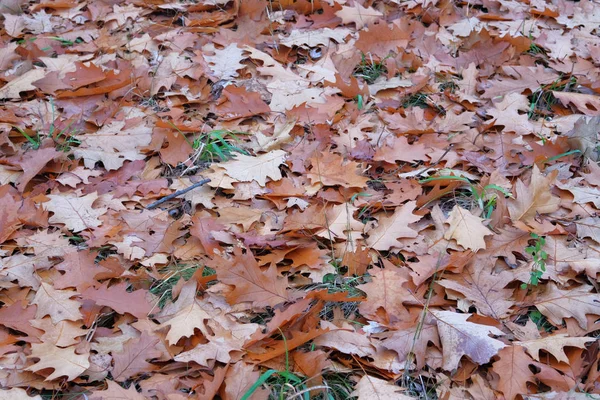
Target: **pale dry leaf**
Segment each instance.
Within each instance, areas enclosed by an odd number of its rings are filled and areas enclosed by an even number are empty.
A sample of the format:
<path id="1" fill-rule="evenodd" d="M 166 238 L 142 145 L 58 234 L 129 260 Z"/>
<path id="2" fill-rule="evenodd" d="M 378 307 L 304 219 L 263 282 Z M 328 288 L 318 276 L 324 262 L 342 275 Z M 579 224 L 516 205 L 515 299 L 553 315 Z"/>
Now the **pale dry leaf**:
<path id="1" fill-rule="evenodd" d="M 351 394 L 351 396 L 356 396 L 360 400 L 413 400 L 414 398 L 403 393 L 406 389 L 382 379 L 372 377 L 368 375 L 364 375 L 355 386 L 355 390 Z"/>
<path id="2" fill-rule="evenodd" d="M 90 364 L 89 359 L 89 352 L 81 354 L 77 354 L 74 347 L 61 348 L 56 346 L 51 343 L 40 343 L 42 344 L 33 343 L 31 346 L 32 351 L 29 358 L 37 358 L 40 360 L 25 370 L 36 372 L 45 369 L 54 369 L 53 373 L 44 380 L 49 381 L 65 375 L 70 382 L 76 378 L 89 368 Z"/>
<path id="3" fill-rule="evenodd" d="M 600 315 L 600 299 L 597 293 L 592 293 L 593 287 L 589 285 L 584 285 L 566 290 L 559 289 L 555 283 L 551 282 L 547 284 L 546 291 L 540 296 L 536 300 L 533 304 L 541 313 L 545 315 L 552 324 L 556 326 L 562 326 L 564 318 L 575 318 L 581 327 L 585 329 L 588 323 L 586 314 Z"/>
<path id="4" fill-rule="evenodd" d="M 54 213 L 49 220 L 50 223 L 60 223 L 65 225 L 67 229 L 71 230 L 76 233 L 88 229 L 96 228 L 103 223 L 98 217 L 105 214 L 108 210 L 105 208 L 93 208 L 92 206 L 98 197 L 98 193 L 94 192 L 83 196 L 72 193 L 68 193 L 55 195 L 48 195 L 50 201 L 44 203 L 45 208 Z"/>
<path id="5" fill-rule="evenodd" d="M 557 334 L 538 339 L 525 341 L 515 342 L 514 343 L 525 348 L 530 355 L 537 361 L 540 361 L 539 354 L 539 350 L 545 350 L 554 356 L 559 362 L 570 363 L 570 361 L 565 352 L 563 347 L 570 347 L 585 348 L 586 343 L 595 341 L 596 339 L 588 337 L 570 337 L 566 334 Z"/>
<path id="6" fill-rule="evenodd" d="M 141 153 L 141 148 L 150 144 L 152 136 L 152 128 L 143 121 L 138 122 L 133 126 L 128 126 L 127 121 L 120 121 L 114 120 L 93 134 L 79 135 L 78 138 L 81 142 L 80 146 L 74 149 L 74 154 L 76 158 L 83 158 L 85 166 L 90 169 L 94 169 L 96 163 L 100 161 L 108 171 L 115 170 L 120 168 L 126 160 L 132 161 L 145 159 L 145 155 Z"/>
<path id="7" fill-rule="evenodd" d="M 27 393 L 24 389 L 15 387 L 10 389 L 4 389 L 0 391 L 0 400 L 44 400 L 40 395 L 30 396 Z"/>
<path id="8" fill-rule="evenodd" d="M 363 7 L 359 2 L 355 2 L 353 6 L 342 6 L 341 10 L 336 11 L 335 15 L 342 19 L 343 24 L 347 24 L 354 23 L 357 30 L 359 30 L 372 23 L 376 22 L 384 16 L 380 11 L 370 7 L 368 8 Z"/>
<path id="9" fill-rule="evenodd" d="M 287 37 L 282 37 L 279 42 L 281 44 L 291 48 L 293 46 L 302 46 L 312 48 L 329 44 L 330 39 L 341 44 L 347 36 L 351 33 L 350 29 L 344 28 L 338 28 L 334 29 L 328 28 L 305 30 L 293 29 Z"/>
<path id="10" fill-rule="evenodd" d="M 36 318 L 42 318 L 48 314 L 51 318 L 53 323 L 56 324 L 64 320 L 77 321 L 84 318 L 79 310 L 81 302 L 69 299 L 79 293 L 69 290 L 56 290 L 49 284 L 42 282 L 34 298 L 31 303 L 37 305 Z"/>
<path id="11" fill-rule="evenodd" d="M 282 177 L 279 166 L 284 163 L 287 155 L 286 151 L 280 150 L 274 150 L 272 151 L 255 157 L 241 154 L 237 155 L 236 159 L 223 163 L 222 166 L 226 171 L 227 175 L 241 182 L 250 182 L 254 180 L 264 187 L 268 178 L 274 181 L 279 181 Z"/>
<path id="12" fill-rule="evenodd" d="M 516 186 L 516 199 L 508 201 L 508 208 L 512 221 L 532 222 L 537 214 L 547 214 L 558 210 L 560 202 L 560 198 L 553 195 L 549 189 L 552 185 L 557 174 L 556 170 L 547 177 L 541 173 L 537 165 L 534 164 L 531 177 L 530 185 L 526 186 L 521 180 L 518 180 Z"/>
<path id="13" fill-rule="evenodd" d="M 383 216 L 379 217 L 377 227 L 368 232 L 369 236 L 367 240 L 368 245 L 377 250 L 388 250 L 392 247 L 398 247 L 402 244 L 396 239 L 403 238 L 415 238 L 419 233 L 408 225 L 418 221 L 423 217 L 412 214 L 416 207 L 416 201 L 411 201 L 397 208 L 391 216 Z"/>
<path id="14" fill-rule="evenodd" d="M 580 238 L 590 238 L 600 244 L 600 217 L 587 217 L 580 220 L 575 221 L 577 229 L 577 236 Z"/>
<path id="15" fill-rule="evenodd" d="M 576 108 L 584 114 L 592 116 L 596 116 L 600 115 L 600 96 L 593 95 L 580 93 L 568 92 L 552 91 L 552 93 L 563 105 L 567 106 L 572 103 Z"/>
<path id="16" fill-rule="evenodd" d="M 600 131 L 600 117 L 588 118 L 590 117 L 581 117 L 576 121 L 574 128 L 565 135 L 568 138 L 567 141 L 572 149 L 579 149 L 583 155 L 594 161 L 598 161 L 600 157 L 599 151 L 600 153 L 598 134 Z"/>
<path id="17" fill-rule="evenodd" d="M 238 70 L 242 69 L 246 66 L 240 62 L 245 58 L 243 55 L 244 50 L 238 47 L 236 43 L 232 43 L 222 49 L 216 49 L 213 43 L 207 43 L 202 49 L 204 58 L 209 64 L 212 72 L 214 76 L 221 80 L 230 80 L 239 75 Z M 215 55 L 208 55 L 205 53 L 212 53 Z"/>
<path id="18" fill-rule="evenodd" d="M 455 239 L 459 245 L 476 252 L 481 249 L 486 249 L 485 236 L 493 235 L 493 232 L 483 225 L 484 220 L 474 215 L 469 211 L 460 207 L 459 205 L 455 205 L 446 221 L 450 226 L 443 236 L 446 240 Z"/>
<path id="19" fill-rule="evenodd" d="M 437 325 L 442 345 L 443 355 L 443 369 L 451 371 L 457 368 L 460 360 L 463 355 L 468 356 L 473 362 L 481 365 L 489 362 L 492 357 L 497 354 L 500 349 L 507 347 L 504 343 L 489 336 L 491 334 L 498 336 L 505 334 L 495 327 L 477 324 L 466 321 L 472 314 L 464 314 L 448 311 L 431 311 L 437 321 Z"/>
<path id="20" fill-rule="evenodd" d="M 9 82 L 0 89 L 0 99 L 20 99 L 20 93 L 23 92 L 37 90 L 37 87 L 32 84 L 32 83 L 41 79 L 46 75 L 46 70 L 38 68 L 33 68 L 25 73 Z"/>

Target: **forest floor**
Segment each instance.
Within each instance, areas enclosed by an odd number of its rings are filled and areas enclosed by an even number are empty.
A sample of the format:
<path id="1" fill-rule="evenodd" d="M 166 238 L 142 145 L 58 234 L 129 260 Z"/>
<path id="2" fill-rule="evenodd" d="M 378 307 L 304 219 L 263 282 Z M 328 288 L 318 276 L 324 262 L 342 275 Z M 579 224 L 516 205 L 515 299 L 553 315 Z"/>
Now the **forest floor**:
<path id="1" fill-rule="evenodd" d="M 599 399 L 600 269 L 600 6 L 593 1 L 441 0 L 200 0 L 196 1 L 40 0 L 3 0 L 0 6 L 0 372 L 1 398 L 22 399 L 340 399 Z"/>

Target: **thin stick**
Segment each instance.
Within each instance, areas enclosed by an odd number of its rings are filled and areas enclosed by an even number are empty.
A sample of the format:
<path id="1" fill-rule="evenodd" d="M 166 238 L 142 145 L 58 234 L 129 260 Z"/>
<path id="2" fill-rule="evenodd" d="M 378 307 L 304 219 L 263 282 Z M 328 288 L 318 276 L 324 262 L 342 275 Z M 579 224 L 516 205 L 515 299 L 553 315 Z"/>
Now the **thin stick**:
<path id="1" fill-rule="evenodd" d="M 180 190 L 168 195 L 157 201 L 152 203 L 145 208 L 147 209 L 153 209 L 157 207 L 167 201 L 177 197 L 186 193 L 190 191 L 211 181 L 211 180 L 207 178 L 200 181 L 184 189 Z"/>

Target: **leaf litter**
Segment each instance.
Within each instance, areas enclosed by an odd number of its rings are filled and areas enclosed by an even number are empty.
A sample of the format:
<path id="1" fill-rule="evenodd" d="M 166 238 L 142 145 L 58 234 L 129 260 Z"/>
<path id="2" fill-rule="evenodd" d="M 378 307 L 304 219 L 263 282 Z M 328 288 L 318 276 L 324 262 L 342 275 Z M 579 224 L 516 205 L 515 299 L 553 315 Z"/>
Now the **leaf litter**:
<path id="1" fill-rule="evenodd" d="M 136 398 L 309 399 L 587 398 L 600 395 L 599 350 L 600 182 L 598 178 L 600 61 L 597 43 L 598 6 L 593 0 L 534 2 L 498 0 L 457 3 L 446 0 L 374 1 L 344 0 L 204 0 L 192 2 L 10 1 L 2 2 L 0 64 L 0 384 L 9 398 Z"/>

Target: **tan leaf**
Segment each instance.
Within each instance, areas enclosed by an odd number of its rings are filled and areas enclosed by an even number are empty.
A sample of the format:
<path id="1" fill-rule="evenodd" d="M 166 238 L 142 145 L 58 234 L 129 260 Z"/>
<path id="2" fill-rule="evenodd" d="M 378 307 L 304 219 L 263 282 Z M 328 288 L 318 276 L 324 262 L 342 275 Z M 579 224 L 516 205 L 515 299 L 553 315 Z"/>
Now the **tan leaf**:
<path id="1" fill-rule="evenodd" d="M 588 285 L 584 285 L 566 290 L 561 290 L 551 281 L 547 286 L 547 290 L 532 304 L 543 314 L 548 318 L 553 325 L 558 326 L 562 325 L 564 318 L 574 317 L 582 328 L 587 328 L 587 321 L 586 314 L 600 315 L 600 300 L 597 293 L 592 293 L 593 286 Z"/>
<path id="2" fill-rule="evenodd" d="M 355 386 L 355 390 L 351 394 L 351 396 L 356 396 L 360 400 L 412 400 L 415 398 L 401 393 L 406 390 L 399 386 L 388 381 L 372 377 L 368 375 L 364 375 Z"/>
<path id="3" fill-rule="evenodd" d="M 293 29 L 287 37 L 282 37 L 279 42 L 280 43 L 288 47 L 297 46 L 302 46 L 311 48 L 319 46 L 328 45 L 330 40 L 342 43 L 346 37 L 351 33 L 350 29 L 344 28 L 337 28 L 335 29 L 327 28 L 305 30 Z"/>
<path id="4" fill-rule="evenodd" d="M 229 80 L 237 76 L 238 76 L 238 70 L 245 68 L 245 65 L 240 62 L 245 58 L 243 55 L 243 50 L 237 47 L 237 43 L 232 43 L 222 49 L 216 49 L 213 43 L 209 43 L 203 47 L 202 50 L 204 59 L 209 63 L 212 72 L 214 76 L 221 80 Z M 213 55 L 208 55 L 208 53 L 213 53 Z"/>
<path id="5" fill-rule="evenodd" d="M 81 329 L 81 324 L 65 320 L 61 321 L 56 324 L 53 323 L 50 318 L 44 318 L 42 319 L 37 319 L 30 321 L 31 325 L 36 328 L 43 330 L 44 334 L 40 338 L 43 342 L 50 343 L 56 346 L 63 347 L 73 346 L 79 343 L 81 336 L 85 336 L 88 332 L 88 330 Z"/>
<path id="6" fill-rule="evenodd" d="M 596 217 L 587 217 L 580 220 L 575 221 L 577 228 L 577 236 L 580 238 L 584 238 L 588 237 L 600 244 L 600 218 Z"/>
<path id="7" fill-rule="evenodd" d="M 353 7 L 347 6 L 342 6 L 342 9 L 335 13 L 338 17 L 342 19 L 343 24 L 347 24 L 354 23 L 358 31 L 368 25 L 377 21 L 384 15 L 377 10 L 371 7 L 367 8 L 356 2 Z"/>
<path id="8" fill-rule="evenodd" d="M 334 206 L 326 212 L 326 229 L 324 231 L 317 233 L 318 236 L 334 240 L 337 238 L 347 240 L 349 235 L 355 234 L 359 237 L 364 226 L 361 222 L 356 220 L 353 215 L 358 209 L 355 207 L 346 203 Z"/>
<path id="9" fill-rule="evenodd" d="M 516 200 L 509 200 L 508 207 L 512 221 L 522 221 L 526 223 L 531 221 L 535 218 L 536 214 L 544 214 L 551 213 L 559 209 L 560 198 L 551 194 L 550 188 L 557 174 L 557 170 L 547 177 L 543 176 L 538 167 L 534 165 L 532 172 L 530 185 L 526 186 L 521 180 L 518 180 L 516 186 Z"/>
<path id="10" fill-rule="evenodd" d="M 131 339 L 125 343 L 123 352 L 117 353 L 113 353 L 114 365 L 111 373 L 114 379 L 118 382 L 123 382 L 141 373 L 149 372 L 157 368 L 156 366 L 148 362 L 147 360 L 159 357 L 162 353 L 156 349 L 159 339 L 150 335 L 146 332 L 143 332 L 139 338 Z"/>
<path id="11" fill-rule="evenodd" d="M 402 303 L 409 300 L 414 299 L 409 290 L 403 286 L 408 280 L 399 273 L 400 272 L 388 268 L 371 270 L 372 281 L 358 287 L 367 294 L 367 300 L 361 303 L 359 307 L 361 314 L 370 319 L 378 322 L 386 326 L 409 318 L 408 311 Z"/>
<path id="12" fill-rule="evenodd" d="M 524 347 L 527 351 L 536 361 L 540 361 L 539 356 L 539 351 L 543 349 L 553 355 L 559 362 L 570 363 L 570 361 L 564 351 L 564 347 L 572 347 L 585 348 L 585 344 L 591 342 L 596 341 L 596 339 L 588 337 L 569 337 L 568 334 L 556 334 L 543 338 L 519 342 L 515 342 L 515 344 Z"/>
<path id="13" fill-rule="evenodd" d="M 98 197 L 98 193 L 94 192 L 84 196 L 69 193 L 56 195 L 48 195 L 50 201 L 43 204 L 46 208 L 54 213 L 49 220 L 50 223 L 62 223 L 70 230 L 77 233 L 86 229 L 96 228 L 101 225 L 101 221 L 98 217 L 105 214 L 108 210 L 105 208 L 93 208 L 92 205 Z"/>
<path id="14" fill-rule="evenodd" d="M 33 68 L 22 75 L 10 81 L 0 89 L 0 99 L 20 99 L 20 93 L 23 92 L 37 90 L 37 87 L 32 84 L 34 82 L 41 79 L 46 75 L 46 70 L 38 68 Z"/>
<path id="15" fill-rule="evenodd" d="M 36 318 L 41 318 L 49 314 L 53 323 L 56 324 L 64 320 L 77 321 L 83 318 L 79 310 L 81 303 L 75 300 L 70 300 L 70 298 L 78 294 L 74 291 L 66 290 L 56 290 L 49 284 L 42 282 L 34 298 L 31 303 L 37 305 Z"/>
<path id="16" fill-rule="evenodd" d="M 354 354 L 363 357 L 371 356 L 377 351 L 366 334 L 356 331 L 351 325 L 346 323 L 340 328 L 330 322 L 321 319 L 321 327 L 325 329 L 330 329 L 330 331 L 325 333 L 314 339 L 313 343 L 318 346 L 322 346 L 334 349 L 346 354 Z"/>
<path id="17" fill-rule="evenodd" d="M 241 248 L 235 247 L 232 259 L 215 258 L 216 262 L 214 267 L 217 271 L 217 277 L 222 283 L 233 286 L 235 288 L 226 294 L 226 298 L 230 304 L 236 304 L 242 302 L 252 302 L 255 307 L 273 306 L 294 299 L 287 291 L 287 279 L 279 276 L 274 263 L 270 268 L 263 272 L 256 261 L 251 251 L 247 250 L 243 255 Z"/>
<path id="18" fill-rule="evenodd" d="M 106 390 L 94 390 L 90 395 L 89 399 L 92 400 L 122 399 L 133 400 L 143 400 L 147 399 L 146 397 L 136 391 L 135 385 L 131 385 L 129 389 L 125 389 L 117 383 L 109 379 L 110 380 L 106 380 L 107 386 Z"/>
<path id="19" fill-rule="evenodd" d="M 241 207 L 223 207 L 218 209 L 220 215 L 216 222 L 229 225 L 236 224 L 242 225 L 244 231 L 248 231 L 252 225 L 260 220 L 265 210 L 259 208 L 239 206 Z"/>
<path id="20" fill-rule="evenodd" d="M 504 333 L 495 327 L 477 324 L 466 321 L 472 314 L 461 314 L 449 311 L 431 311 L 436 319 L 443 350 L 443 369 L 451 371 L 457 368 L 460 360 L 463 355 L 468 356 L 473 362 L 481 365 L 487 363 L 498 351 L 507 346 L 503 343 L 488 336 L 489 334 L 498 335 L 503 335 Z"/>
<path id="21" fill-rule="evenodd" d="M 138 122 L 121 121 L 115 120 L 104 126 L 98 131 L 94 133 L 83 135 L 77 135 L 82 144 L 73 151 L 76 158 L 83 158 L 85 166 L 90 169 L 93 169 L 98 161 L 101 161 L 107 170 L 115 170 L 120 168 L 126 160 L 134 161 L 137 160 L 143 160 L 146 156 L 140 152 L 140 149 L 150 144 L 152 136 L 152 128 L 142 121 Z"/>
<path id="22" fill-rule="evenodd" d="M 240 350 L 240 345 L 229 340 L 228 341 L 225 332 L 221 335 L 213 338 L 207 343 L 198 345 L 193 349 L 182 353 L 174 357 L 174 361 L 187 363 L 188 362 L 193 361 L 200 365 L 207 367 L 209 365 L 208 360 L 214 360 L 225 363 L 229 363 L 231 359 L 230 353 L 231 351 Z"/>
<path id="23" fill-rule="evenodd" d="M 573 202 L 580 204 L 592 203 L 598 209 L 600 209 L 600 189 L 594 187 L 584 186 L 571 186 L 572 181 L 569 186 L 565 185 L 557 185 L 562 189 L 570 191 L 574 197 Z"/>
<path id="24" fill-rule="evenodd" d="M 248 391 L 259 378 L 261 374 L 259 370 L 255 370 L 255 366 L 253 365 L 242 362 L 237 362 L 230 367 L 225 378 L 225 400 L 240 400 Z M 257 400 L 269 397 L 268 396 L 264 388 L 258 388 L 247 400 Z"/>
<path id="25" fill-rule="evenodd" d="M 61 348 L 56 346 L 51 343 L 45 343 L 37 344 L 35 343 L 31 345 L 32 352 L 29 358 L 38 358 L 39 361 L 25 370 L 36 372 L 48 368 L 52 369 L 55 371 L 45 379 L 50 380 L 56 379 L 62 376 L 66 376 L 70 382 L 76 378 L 89 368 L 90 364 L 89 359 L 89 352 L 82 354 L 76 354 L 75 347 Z"/>
<path id="26" fill-rule="evenodd" d="M 207 330 L 205 326 L 205 321 L 211 318 L 211 315 L 204 310 L 198 302 L 195 302 L 190 305 L 180 310 L 175 316 L 159 326 L 161 328 L 167 326 L 171 326 L 165 339 L 172 345 L 176 344 L 181 337 L 189 337 L 193 335 L 196 328 L 200 329 L 204 335 L 207 335 Z"/>
<path id="27" fill-rule="evenodd" d="M 567 141 L 572 149 L 579 149 L 583 155 L 594 161 L 599 161 L 598 134 L 600 130 L 600 117 L 588 118 L 590 117 L 582 117 L 577 120 L 574 126 L 573 130 L 567 133 Z"/>
<path id="28" fill-rule="evenodd" d="M 366 243 L 371 247 L 377 250 L 388 250 L 392 247 L 398 247 L 402 244 L 396 239 L 403 238 L 417 238 L 418 232 L 408 226 L 410 224 L 418 221 L 423 217 L 412 214 L 416 207 L 416 201 L 411 201 L 395 209 L 392 215 L 379 217 L 377 227 L 368 232 L 369 236 Z"/>
<path id="29" fill-rule="evenodd" d="M 535 378 L 529 368 L 529 366 L 533 361 L 525 352 L 523 348 L 519 346 L 512 345 L 503 349 L 498 352 L 499 360 L 493 364 L 493 369 L 500 377 L 496 388 L 503 393 L 506 400 L 513 400 L 519 395 L 526 395 L 529 391 L 527 387 L 527 382 L 535 382 Z"/>
<path id="30" fill-rule="evenodd" d="M 446 240 L 455 239 L 459 245 L 476 252 L 481 249 L 486 249 L 484 237 L 494 234 L 483 224 L 483 219 L 475 216 L 469 211 L 464 209 L 456 204 L 450 213 L 447 222 L 450 226 L 443 236 Z"/>
<path id="31" fill-rule="evenodd" d="M 12 388 L 10 389 L 3 389 L 0 393 L 0 400 L 44 400 L 40 395 L 30 396 L 27 394 L 26 390 L 19 388 Z"/>
<path id="32" fill-rule="evenodd" d="M 552 91 L 552 93 L 563 105 L 567 106 L 572 103 L 578 110 L 587 115 L 596 116 L 600 115 L 600 96 L 588 94 L 569 92 Z"/>
<path id="33" fill-rule="evenodd" d="M 241 154 L 237 155 L 236 159 L 220 164 L 225 168 L 227 175 L 241 182 L 249 182 L 254 180 L 262 186 L 265 186 L 267 178 L 271 178 L 271 180 L 276 181 L 280 180 L 282 176 L 278 166 L 284 163 L 287 153 L 281 150 L 276 150 L 254 157 Z"/>
<path id="34" fill-rule="evenodd" d="M 504 288 L 515 279 L 514 272 L 508 271 L 494 272 L 495 258 L 491 258 L 485 257 L 484 260 L 478 260 L 472 263 L 459 275 L 449 277 L 440 281 L 439 284 L 444 287 L 455 291 L 460 298 L 473 303 L 477 308 L 479 314 L 486 315 L 499 320 L 507 317 L 510 313 L 510 308 L 514 305 L 514 301 L 508 300 L 512 297 L 513 290 Z"/>

